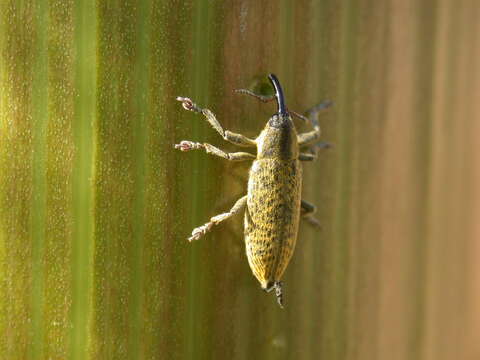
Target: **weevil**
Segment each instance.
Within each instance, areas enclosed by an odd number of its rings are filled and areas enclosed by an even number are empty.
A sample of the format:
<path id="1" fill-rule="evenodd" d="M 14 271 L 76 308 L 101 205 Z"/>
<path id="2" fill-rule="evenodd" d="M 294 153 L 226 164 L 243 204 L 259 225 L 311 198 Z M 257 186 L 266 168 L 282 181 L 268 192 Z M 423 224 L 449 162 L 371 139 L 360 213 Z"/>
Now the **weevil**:
<path id="1" fill-rule="evenodd" d="M 329 101 L 324 102 L 307 111 L 306 116 L 287 110 L 284 93 L 278 79 L 273 73 L 268 76 L 274 90 L 274 95 L 270 96 L 259 95 L 249 90 L 241 89 L 235 91 L 252 96 L 264 102 L 276 100 L 278 110 L 268 121 L 264 128 L 256 139 L 251 139 L 243 135 L 224 130 L 210 109 L 201 108 L 188 98 L 177 97 L 185 109 L 202 114 L 210 124 L 226 141 L 242 147 L 256 147 L 257 151 L 256 155 L 246 152 L 238 152 L 228 153 L 208 143 L 201 143 L 183 140 L 174 147 L 182 151 L 199 149 L 231 161 L 253 161 L 249 171 L 247 194 L 238 199 L 230 211 L 212 217 L 209 222 L 193 230 L 189 241 L 200 239 L 216 225 L 244 210 L 244 232 L 247 258 L 251 269 L 263 289 L 267 292 L 274 290 L 280 307 L 283 307 L 282 276 L 294 252 L 300 219 L 303 218 L 313 225 L 318 226 L 318 222 L 312 215 L 317 210 L 315 206 L 301 199 L 302 173 L 301 161 L 314 161 L 317 157 L 318 147 L 329 147 L 326 143 L 318 144 L 321 132 L 318 122 L 318 113 L 333 104 Z M 293 115 L 313 125 L 313 131 L 298 134 L 293 122 Z"/>

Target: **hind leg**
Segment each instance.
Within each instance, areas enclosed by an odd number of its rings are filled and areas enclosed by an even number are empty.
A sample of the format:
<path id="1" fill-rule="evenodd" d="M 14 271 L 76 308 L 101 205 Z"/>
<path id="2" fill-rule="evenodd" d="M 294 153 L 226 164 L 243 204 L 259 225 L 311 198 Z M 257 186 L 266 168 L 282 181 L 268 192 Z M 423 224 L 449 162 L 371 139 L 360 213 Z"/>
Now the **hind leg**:
<path id="1" fill-rule="evenodd" d="M 215 216 L 211 218 L 209 222 L 201 226 L 196 228 L 192 231 L 192 235 L 187 239 L 190 241 L 199 239 L 212 229 L 212 227 L 235 215 L 241 211 L 245 207 L 247 200 L 247 194 L 238 200 L 230 210 L 229 212 L 223 213 Z"/>

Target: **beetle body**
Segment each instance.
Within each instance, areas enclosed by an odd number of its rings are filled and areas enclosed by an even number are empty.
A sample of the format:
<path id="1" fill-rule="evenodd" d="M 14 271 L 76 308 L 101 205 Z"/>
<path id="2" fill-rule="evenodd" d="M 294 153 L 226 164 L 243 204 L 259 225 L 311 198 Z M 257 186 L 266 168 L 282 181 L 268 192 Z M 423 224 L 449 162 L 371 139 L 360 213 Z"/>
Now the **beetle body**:
<path id="1" fill-rule="evenodd" d="M 295 248 L 300 218 L 304 218 L 315 226 L 319 223 L 309 216 L 315 212 L 315 207 L 301 199 L 302 171 L 301 161 L 316 160 L 316 148 L 311 148 L 311 152 L 300 152 L 301 147 L 309 146 L 318 141 L 320 130 L 316 117 L 319 111 L 329 106 L 331 102 L 326 102 L 311 109 L 309 119 L 294 112 L 289 112 L 285 105 L 285 100 L 281 86 L 275 75 L 270 74 L 269 78 L 275 90 L 275 95 L 270 97 L 257 95 L 247 90 L 238 91 L 255 97 L 265 102 L 276 99 L 278 110 L 269 120 L 257 139 L 250 139 L 240 134 L 225 131 L 210 110 L 200 108 L 188 98 L 178 97 L 185 109 L 203 114 L 212 127 L 227 141 L 240 146 L 257 148 L 257 155 L 246 152 L 228 153 L 208 143 L 198 143 L 190 141 L 183 141 L 174 148 L 184 151 L 203 149 L 208 153 L 233 161 L 253 160 L 249 173 L 247 194 L 241 197 L 229 211 L 212 217 L 209 222 L 193 230 L 190 241 L 199 239 L 216 225 L 229 218 L 244 211 L 244 225 L 246 252 L 250 268 L 264 290 L 269 291 L 275 289 L 278 302 L 283 307 L 282 284 L 280 280 L 291 258 Z M 291 114 L 313 124 L 314 131 L 298 134 L 293 123 Z"/>
<path id="2" fill-rule="evenodd" d="M 260 283 L 263 289 L 269 290 L 279 282 L 289 262 L 295 247 L 299 224 L 301 196 L 302 169 L 298 156 L 297 134 L 291 117 L 287 114 L 275 114 L 257 139 L 257 158 L 250 168 L 248 184 L 247 203 L 245 214 L 245 232 L 246 252 L 251 270 Z"/>

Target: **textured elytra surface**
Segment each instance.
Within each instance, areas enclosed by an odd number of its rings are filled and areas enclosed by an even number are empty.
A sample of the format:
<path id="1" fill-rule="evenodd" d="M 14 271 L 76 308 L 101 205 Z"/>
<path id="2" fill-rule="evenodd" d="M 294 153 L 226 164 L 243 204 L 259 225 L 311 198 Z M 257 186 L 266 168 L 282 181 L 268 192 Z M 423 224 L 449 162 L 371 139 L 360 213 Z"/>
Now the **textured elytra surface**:
<path id="1" fill-rule="evenodd" d="M 302 169 L 299 160 L 262 159 L 254 161 L 249 173 L 247 205 L 245 213 L 245 241 L 248 260 L 253 273 L 260 282 L 263 288 L 266 288 L 268 283 L 280 280 L 289 262 L 295 248 L 300 214 L 301 186 L 301 179 Z"/>

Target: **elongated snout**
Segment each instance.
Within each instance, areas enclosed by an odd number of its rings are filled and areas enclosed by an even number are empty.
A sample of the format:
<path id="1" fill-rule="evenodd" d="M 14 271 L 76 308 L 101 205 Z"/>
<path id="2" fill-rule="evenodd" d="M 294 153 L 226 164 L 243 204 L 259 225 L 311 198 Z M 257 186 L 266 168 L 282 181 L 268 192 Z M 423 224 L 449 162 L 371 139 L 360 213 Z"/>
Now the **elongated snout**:
<path id="1" fill-rule="evenodd" d="M 286 115 L 288 114 L 287 109 L 285 103 L 285 99 L 283 91 L 279 81 L 275 74 L 269 74 L 268 77 L 272 84 L 275 90 L 275 94 L 277 101 L 278 110 L 278 114 L 282 115 Z"/>

